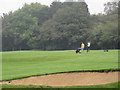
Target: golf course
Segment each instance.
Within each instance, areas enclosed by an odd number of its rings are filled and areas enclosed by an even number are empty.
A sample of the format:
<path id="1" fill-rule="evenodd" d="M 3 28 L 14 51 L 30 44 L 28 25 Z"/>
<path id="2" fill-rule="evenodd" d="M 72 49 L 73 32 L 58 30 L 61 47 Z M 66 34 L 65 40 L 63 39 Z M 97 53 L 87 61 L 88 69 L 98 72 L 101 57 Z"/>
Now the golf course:
<path id="1" fill-rule="evenodd" d="M 118 50 L 109 50 L 109 52 L 105 52 L 102 50 L 91 50 L 91 51 L 87 53 L 85 49 L 84 53 L 77 54 L 76 55 L 75 50 L 62 50 L 60 51 L 12 51 L 2 52 L 2 78 L 1 82 L 9 81 L 19 79 L 21 79 L 33 76 L 40 76 L 44 75 L 64 73 L 74 73 L 83 72 L 81 73 L 90 72 L 107 72 L 105 73 L 111 72 L 115 72 L 120 70 L 120 68 L 118 68 Z M 81 87 L 83 88 L 84 87 L 106 87 L 115 87 L 117 88 L 119 82 L 115 82 L 113 83 L 109 83 L 109 85 L 95 86 L 94 85 L 90 86 L 85 85 Z M 2 84 L 3 88 L 18 87 L 22 87 L 20 86 L 14 85 Z M 36 85 L 34 86 L 33 84 L 32 88 L 39 87 L 39 89 L 41 85 Z M 25 87 L 29 88 L 32 86 L 29 86 L 25 85 L 27 86 L 22 86 L 23 88 Z M 47 85 L 42 85 L 43 86 L 49 86 Z M 79 87 L 80 87 L 80 85 L 76 85 Z M 73 87 L 75 86 L 70 85 Z M 85 80 L 84 82 L 86 82 Z M 89 77 L 89 74 L 88 75 Z"/>
<path id="2" fill-rule="evenodd" d="M 119 72 L 120 74 L 120 66 L 119 68 L 120 61 L 118 60 L 119 56 L 120 46 L 120 34 L 119 36 L 120 29 L 117 27 L 120 25 L 119 21 L 120 21 L 119 15 L 120 9 L 120 0 L 104 0 L 100 1 L 94 0 L 45 0 L 20 0 L 20 2 L 14 0 L 10 3 L 7 1 L 1 4 L 2 8 L 0 13 L 0 53 L 1 59 L 0 68 L 2 73 L 0 73 L 0 88 L 7 89 L 16 88 L 23 88 L 27 89 L 34 88 L 40 89 L 44 88 L 60 90 L 60 89 L 81 88 L 105 88 L 119 89 L 120 85 Z M 10 11 L 4 13 L 2 9 L 7 9 Z"/>

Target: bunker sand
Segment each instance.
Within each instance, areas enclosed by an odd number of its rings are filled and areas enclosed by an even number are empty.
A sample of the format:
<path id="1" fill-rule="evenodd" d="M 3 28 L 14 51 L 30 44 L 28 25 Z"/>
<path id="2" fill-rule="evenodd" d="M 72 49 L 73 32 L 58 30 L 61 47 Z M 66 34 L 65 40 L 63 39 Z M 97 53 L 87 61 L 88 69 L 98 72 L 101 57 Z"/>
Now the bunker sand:
<path id="1" fill-rule="evenodd" d="M 107 84 L 110 83 L 116 82 L 120 81 L 118 79 L 118 73 L 120 73 L 120 72 L 110 72 L 106 73 L 102 72 L 76 72 L 74 73 L 68 73 L 52 74 L 48 75 L 34 76 L 26 78 L 20 79 L 15 80 L 7 81 L 0 82 L 2 84 L 20 85 L 37 85 L 52 86 L 80 86 L 95 85 Z"/>

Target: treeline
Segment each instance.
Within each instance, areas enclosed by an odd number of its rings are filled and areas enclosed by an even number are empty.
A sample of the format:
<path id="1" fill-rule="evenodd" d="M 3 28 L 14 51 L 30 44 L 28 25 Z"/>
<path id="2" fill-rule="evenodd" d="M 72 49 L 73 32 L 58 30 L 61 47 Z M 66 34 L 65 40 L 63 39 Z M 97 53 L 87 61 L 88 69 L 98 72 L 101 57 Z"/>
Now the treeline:
<path id="1" fill-rule="evenodd" d="M 106 48 L 113 49 L 117 49 L 119 48 L 118 44 L 120 41 L 118 34 L 118 10 L 119 6 L 117 2 L 109 2 L 105 4 L 105 14 L 91 15 L 90 15 L 88 7 L 86 3 L 84 2 L 63 2 L 56 1 L 58 2 L 54 2 L 49 6 L 41 5 L 40 3 L 36 3 L 26 4 L 20 9 L 16 10 L 15 12 L 11 12 L 8 14 L 3 14 L 2 21 L 2 47 L 3 51 L 10 50 L 30 50 L 34 49 L 41 50 L 58 50 L 75 49 L 79 47 L 80 47 L 81 42 L 84 42 L 86 44 L 89 40 L 91 43 L 91 48 L 94 49 L 102 49 Z"/>

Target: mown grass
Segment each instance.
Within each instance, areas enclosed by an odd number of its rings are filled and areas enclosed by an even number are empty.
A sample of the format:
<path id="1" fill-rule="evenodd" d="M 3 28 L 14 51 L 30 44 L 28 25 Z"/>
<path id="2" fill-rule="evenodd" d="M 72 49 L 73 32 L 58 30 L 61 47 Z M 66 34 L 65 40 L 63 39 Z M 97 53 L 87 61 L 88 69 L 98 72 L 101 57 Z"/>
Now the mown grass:
<path id="1" fill-rule="evenodd" d="M 98 70 L 109 70 L 107 69 L 115 70 L 115 69 L 119 70 L 118 67 L 118 50 L 109 50 L 109 52 L 104 52 L 101 50 L 91 50 L 90 54 L 85 51 L 85 52 L 81 54 L 76 54 L 75 51 L 71 50 L 67 50 L 69 51 L 17 51 L 3 52 L 2 55 L 2 71 L 3 69 L 2 76 L 2 81 L 6 80 L 10 80 L 20 78 L 32 76 L 37 75 L 47 74 L 54 73 L 64 72 L 75 71 Z"/>
<path id="2" fill-rule="evenodd" d="M 119 88 L 120 82 L 114 82 L 116 83 L 111 83 L 103 85 L 98 85 L 84 86 L 73 86 L 59 87 L 55 87 L 47 86 L 43 86 L 29 85 L 2 85 L 2 88 Z"/>

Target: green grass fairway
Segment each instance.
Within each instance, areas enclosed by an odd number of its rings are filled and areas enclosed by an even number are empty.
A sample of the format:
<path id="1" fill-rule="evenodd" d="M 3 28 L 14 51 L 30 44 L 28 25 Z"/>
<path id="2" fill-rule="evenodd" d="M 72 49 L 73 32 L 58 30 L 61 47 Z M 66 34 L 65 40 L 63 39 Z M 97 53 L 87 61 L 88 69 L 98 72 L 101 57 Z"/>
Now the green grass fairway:
<path id="1" fill-rule="evenodd" d="M 114 69 L 112 70 L 118 69 L 118 50 L 109 50 L 109 52 L 103 52 L 103 50 L 91 50 L 90 53 L 85 52 L 81 54 L 76 54 L 75 51 L 71 50 L 66 50 L 68 51 L 15 51 L 3 52 L 2 55 L 2 61 L 3 69 L 2 67 L 3 73 L 2 72 L 3 78 L 3 80 L 8 80 L 20 78 L 26 77 L 34 75 L 39 75 L 53 73 L 63 72 L 76 71 L 93 70 L 97 70 Z"/>

